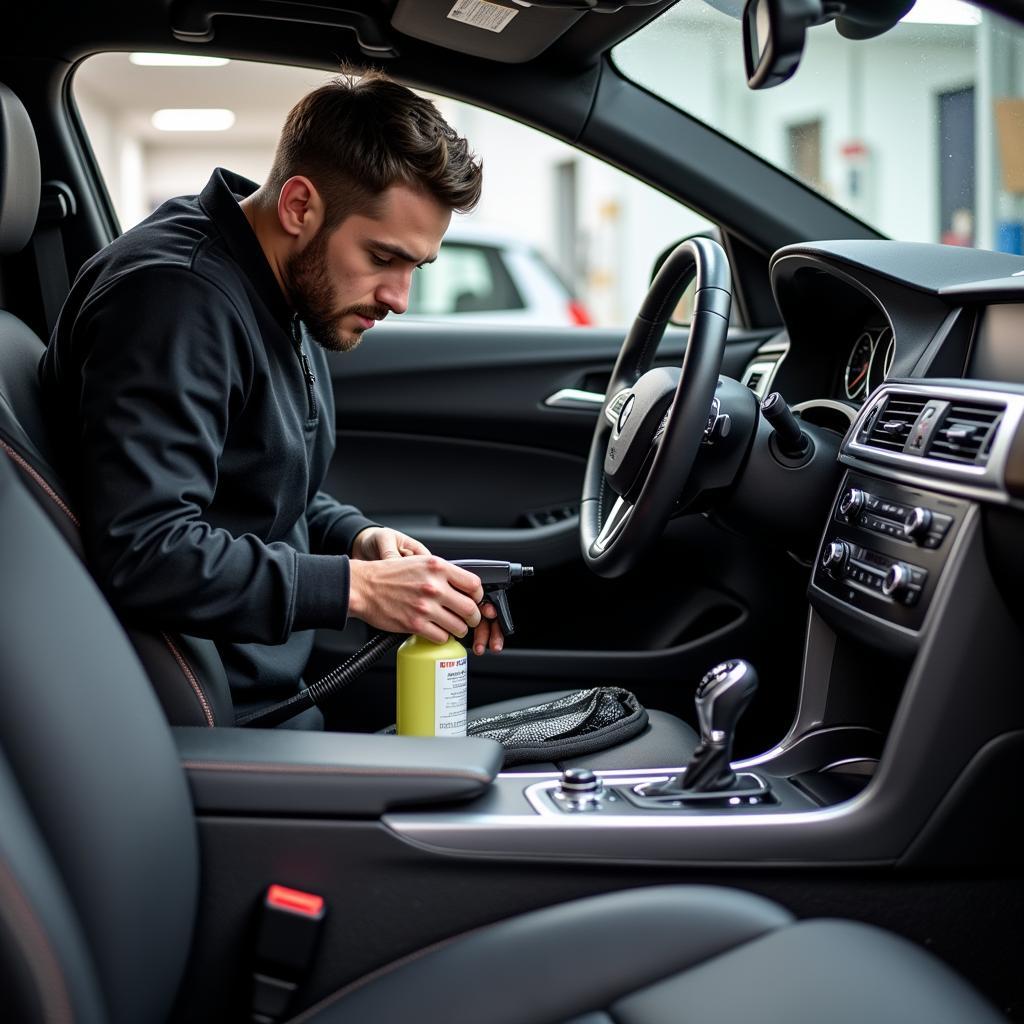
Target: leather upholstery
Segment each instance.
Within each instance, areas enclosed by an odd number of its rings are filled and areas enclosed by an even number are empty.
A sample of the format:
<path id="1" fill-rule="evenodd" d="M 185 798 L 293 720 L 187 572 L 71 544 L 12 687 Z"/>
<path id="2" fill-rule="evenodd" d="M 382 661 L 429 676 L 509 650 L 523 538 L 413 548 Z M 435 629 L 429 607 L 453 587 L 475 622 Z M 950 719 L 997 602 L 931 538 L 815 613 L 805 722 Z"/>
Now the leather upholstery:
<path id="1" fill-rule="evenodd" d="M 167 726 L 141 666 L 122 629 L 90 577 L 21 487 L 10 461 L 0 459 L 0 633 L 0 747 L 59 876 L 87 943 L 111 1024 L 136 1024 L 165 1015 L 178 985 L 193 928 L 198 880 L 198 847 L 188 791 Z M 3 815 L 5 833 L 11 820 Z"/>
<path id="2" fill-rule="evenodd" d="M 40 198 L 40 170 L 37 145 L 34 130 L 23 104 L 9 88 L 0 83 L 0 255 L 19 252 L 27 245 L 31 238 L 37 218 Z"/>
<path id="3" fill-rule="evenodd" d="M 717 1020 L 757 1021 L 761 1024 L 904 1024 L 911 1021 L 932 1024 L 991 1024 L 1004 1019 L 934 958 L 904 940 L 876 928 L 847 921 L 813 920 L 767 934 L 715 957 L 685 973 L 667 979 L 616 1002 L 611 1011 L 617 1024 L 678 1024 L 680 1006 Z"/>
<path id="4" fill-rule="evenodd" d="M 391 808 L 466 799 L 484 793 L 501 765 L 501 746 L 494 741 L 482 739 L 457 740 L 413 737 L 250 729 L 216 730 L 175 728 L 174 737 L 187 772 L 196 808 L 203 813 L 215 812 L 306 815 L 379 816 Z"/>
<path id="5" fill-rule="evenodd" d="M 522 1024 L 526 1022 L 561 1021 L 584 1012 L 603 1009 L 622 996 L 792 922 L 792 915 L 765 899 L 724 889 L 661 886 L 580 900 L 527 914 L 474 932 L 397 968 L 355 983 L 315 1014 L 300 1016 L 294 1024 L 308 1020 L 321 1024 L 354 1021 L 394 1024 L 416 1019 L 454 1024 Z"/>
<path id="6" fill-rule="evenodd" d="M 567 1024 L 669 1024 L 696 1021 L 724 1024 L 908 1024 L 993 1024 L 1004 1019 L 930 955 L 879 929 L 843 921 L 795 922 L 787 912 L 760 897 L 724 889 L 674 886 L 635 890 L 576 901 L 524 915 L 468 934 L 355 982 L 291 1024 L 345 1024 L 352 1021 L 398 1024 L 413 1020 L 444 1020 L 446 1024 L 529 1024 L 540 1021 Z"/>
<path id="7" fill-rule="evenodd" d="M 0 752 L 0 876 L 0 990 L 4 1019 L 21 1024 L 40 1024 L 73 1019 L 81 1024 L 98 1024 L 106 1019 L 106 1011 L 83 932 L 70 906 L 63 883 L 5 759 Z"/>

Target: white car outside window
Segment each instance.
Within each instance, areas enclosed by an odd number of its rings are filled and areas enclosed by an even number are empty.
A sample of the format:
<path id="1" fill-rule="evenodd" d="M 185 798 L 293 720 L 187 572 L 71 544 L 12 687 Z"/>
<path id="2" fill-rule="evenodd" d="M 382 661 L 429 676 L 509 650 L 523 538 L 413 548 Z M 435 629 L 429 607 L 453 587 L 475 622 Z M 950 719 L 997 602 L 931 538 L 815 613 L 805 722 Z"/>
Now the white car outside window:
<path id="1" fill-rule="evenodd" d="M 408 310 L 401 320 L 554 325 L 584 325 L 592 323 L 588 313 L 537 250 L 529 243 L 511 233 L 455 220 L 446 235 L 436 262 L 418 270 L 414 275 Z"/>

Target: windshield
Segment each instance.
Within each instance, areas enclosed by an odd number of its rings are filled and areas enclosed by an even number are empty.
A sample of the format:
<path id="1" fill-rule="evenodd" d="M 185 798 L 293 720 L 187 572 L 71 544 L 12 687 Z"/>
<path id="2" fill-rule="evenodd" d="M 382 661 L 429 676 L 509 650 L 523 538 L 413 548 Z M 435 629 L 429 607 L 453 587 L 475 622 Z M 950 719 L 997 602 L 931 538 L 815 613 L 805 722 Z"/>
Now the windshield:
<path id="1" fill-rule="evenodd" d="M 773 89 L 749 91 L 742 61 L 741 0 L 715 0 L 716 8 L 701 0 L 684 0 L 615 48 L 612 57 L 623 74 L 752 151 L 885 234 L 898 239 L 966 245 L 1024 253 L 1024 58 L 1021 29 L 1004 19 L 957 0 L 920 0 L 900 24 L 875 40 L 853 41 L 843 38 L 830 23 L 809 30 L 802 62 L 793 79 Z"/>

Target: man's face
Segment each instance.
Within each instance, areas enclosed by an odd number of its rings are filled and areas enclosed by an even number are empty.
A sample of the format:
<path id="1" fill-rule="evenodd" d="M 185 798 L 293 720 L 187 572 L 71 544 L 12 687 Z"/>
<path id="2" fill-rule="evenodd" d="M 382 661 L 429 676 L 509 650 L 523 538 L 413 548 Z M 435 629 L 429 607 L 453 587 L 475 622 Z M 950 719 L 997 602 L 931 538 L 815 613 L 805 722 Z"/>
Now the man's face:
<path id="1" fill-rule="evenodd" d="M 291 302 L 314 340 L 327 350 L 348 351 L 358 345 L 364 332 L 389 312 L 402 313 L 407 307 L 412 275 L 416 268 L 435 259 L 452 213 L 430 195 L 404 185 L 394 185 L 383 193 L 377 215 L 352 214 L 328 233 L 321 229 L 300 252 L 293 255 L 284 266 L 285 280 Z"/>

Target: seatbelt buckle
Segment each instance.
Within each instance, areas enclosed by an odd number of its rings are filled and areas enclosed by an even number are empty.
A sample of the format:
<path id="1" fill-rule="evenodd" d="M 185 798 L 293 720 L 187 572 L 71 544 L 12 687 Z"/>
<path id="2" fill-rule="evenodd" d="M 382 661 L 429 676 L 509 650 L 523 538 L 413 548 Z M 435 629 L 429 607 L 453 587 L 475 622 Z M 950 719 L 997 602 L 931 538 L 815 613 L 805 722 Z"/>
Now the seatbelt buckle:
<path id="1" fill-rule="evenodd" d="M 272 883 L 265 892 L 261 909 L 256 942 L 251 1018 L 252 1024 L 274 1024 L 284 1016 L 299 983 L 312 964 L 326 910 L 325 900 L 320 896 Z"/>

